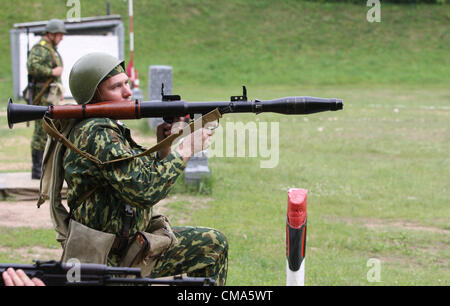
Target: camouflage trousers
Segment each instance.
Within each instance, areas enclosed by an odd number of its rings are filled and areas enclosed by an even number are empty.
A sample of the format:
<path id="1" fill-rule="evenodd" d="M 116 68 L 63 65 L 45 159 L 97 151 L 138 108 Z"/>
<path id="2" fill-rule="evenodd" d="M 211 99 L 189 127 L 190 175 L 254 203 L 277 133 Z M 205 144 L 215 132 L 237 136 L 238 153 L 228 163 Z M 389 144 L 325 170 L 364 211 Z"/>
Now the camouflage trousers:
<path id="1" fill-rule="evenodd" d="M 44 151 L 47 139 L 47 134 L 43 128 L 42 120 L 36 120 L 34 124 L 34 129 L 32 137 L 31 146 L 31 150 Z"/>
<path id="2" fill-rule="evenodd" d="M 150 276 L 152 278 L 168 276 L 187 273 L 189 277 L 210 277 L 214 279 L 217 285 L 225 285 L 226 281 L 228 264 L 228 243 L 226 237 L 220 232 L 214 229 L 199 227 L 178 227 L 174 226 L 172 229 L 179 242 L 176 246 L 169 251 L 159 260 Z"/>

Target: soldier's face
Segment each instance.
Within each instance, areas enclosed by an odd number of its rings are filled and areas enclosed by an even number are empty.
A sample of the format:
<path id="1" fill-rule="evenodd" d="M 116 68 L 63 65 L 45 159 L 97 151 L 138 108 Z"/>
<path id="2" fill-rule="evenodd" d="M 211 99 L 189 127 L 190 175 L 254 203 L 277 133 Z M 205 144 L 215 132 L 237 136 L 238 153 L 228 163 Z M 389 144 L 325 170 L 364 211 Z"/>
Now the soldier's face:
<path id="1" fill-rule="evenodd" d="M 121 102 L 126 101 L 130 101 L 132 94 L 129 84 L 129 80 L 128 76 L 124 73 L 120 73 L 112 77 L 101 83 L 98 87 L 98 94 L 99 102 L 104 101 L 117 101 Z"/>
<path id="2" fill-rule="evenodd" d="M 64 34 L 62 33 L 50 33 L 50 35 L 49 36 L 51 41 L 54 46 L 56 46 L 63 40 Z"/>

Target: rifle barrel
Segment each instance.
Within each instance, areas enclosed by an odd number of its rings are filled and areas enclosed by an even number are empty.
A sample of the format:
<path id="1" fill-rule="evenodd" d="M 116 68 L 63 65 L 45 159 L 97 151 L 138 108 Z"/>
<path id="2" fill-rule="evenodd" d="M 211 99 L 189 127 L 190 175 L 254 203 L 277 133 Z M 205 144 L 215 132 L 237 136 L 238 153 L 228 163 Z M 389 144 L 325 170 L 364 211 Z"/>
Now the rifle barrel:
<path id="1" fill-rule="evenodd" d="M 32 264 L 0 263 L 0 274 L 10 267 L 16 270 L 21 269 L 31 278 L 36 277 L 40 278 L 46 285 L 53 286 L 96 286 L 126 284 L 131 285 L 160 285 L 183 286 L 205 286 L 214 285 L 215 281 L 211 278 L 203 277 L 193 277 L 175 276 L 164 278 L 153 278 L 141 277 L 141 269 L 128 267 L 110 267 L 105 265 L 82 263 L 78 266 L 79 276 L 79 280 L 69 280 L 68 274 L 76 268 L 74 265 L 55 261 L 39 262 Z M 4 286 L 3 280 L 0 276 L 0 286 Z"/>

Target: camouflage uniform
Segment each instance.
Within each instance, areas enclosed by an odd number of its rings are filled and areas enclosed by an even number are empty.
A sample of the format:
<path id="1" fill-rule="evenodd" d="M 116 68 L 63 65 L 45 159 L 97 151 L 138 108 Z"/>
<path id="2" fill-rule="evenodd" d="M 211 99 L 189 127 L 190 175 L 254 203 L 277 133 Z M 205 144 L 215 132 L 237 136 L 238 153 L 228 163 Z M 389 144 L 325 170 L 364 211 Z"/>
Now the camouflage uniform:
<path id="1" fill-rule="evenodd" d="M 152 272 L 151 277 L 159 277 L 175 275 L 181 272 L 193 277 L 212 277 L 218 285 L 225 285 L 227 275 L 228 255 L 228 244 L 224 235 L 218 231 L 214 229 L 199 227 L 173 227 L 173 231 L 179 242 L 176 246 L 167 252 L 157 264 Z"/>
<path id="2" fill-rule="evenodd" d="M 65 179 L 68 185 L 68 204 L 76 221 L 96 230 L 120 235 L 125 212 L 124 205 L 128 204 L 132 206 L 134 216 L 130 226 L 130 236 L 139 231 L 145 231 L 149 224 L 152 216 L 152 206 L 167 196 L 179 175 L 183 172 L 185 165 L 183 159 L 174 151 L 163 160 L 158 160 L 157 153 L 150 155 L 107 165 L 102 168 L 68 148 L 64 156 Z M 219 232 L 212 229 L 196 227 L 172 227 L 179 242 L 176 246 L 165 254 L 157 264 L 151 276 L 156 277 L 178 273 L 187 273 L 191 276 L 213 277 L 218 284 L 225 284 L 227 269 L 227 257 L 228 245 L 225 237 Z M 131 139 L 129 129 L 118 122 L 107 118 L 91 118 L 79 122 L 70 133 L 69 140 L 81 150 L 89 153 L 104 161 L 135 155 L 146 150 Z M 109 265 L 117 266 L 120 259 L 118 255 L 110 254 L 107 261 Z M 96 190 L 86 199 L 78 203 L 78 199 L 94 188 Z"/>
<path id="3" fill-rule="evenodd" d="M 43 87 L 44 83 L 52 76 L 52 69 L 58 66 L 62 66 L 63 65 L 61 57 L 54 46 L 43 37 L 31 50 L 28 58 L 27 65 L 28 73 L 32 78 L 35 84 L 33 88 L 33 98 L 36 97 Z M 30 149 L 38 151 L 44 151 L 47 137 L 47 135 L 42 127 L 42 120 L 36 120 Z M 40 105 L 47 106 L 47 98 L 50 87 L 48 87 L 39 101 L 36 101 L 35 105 Z M 61 79 L 57 77 L 54 81 L 61 83 Z"/>

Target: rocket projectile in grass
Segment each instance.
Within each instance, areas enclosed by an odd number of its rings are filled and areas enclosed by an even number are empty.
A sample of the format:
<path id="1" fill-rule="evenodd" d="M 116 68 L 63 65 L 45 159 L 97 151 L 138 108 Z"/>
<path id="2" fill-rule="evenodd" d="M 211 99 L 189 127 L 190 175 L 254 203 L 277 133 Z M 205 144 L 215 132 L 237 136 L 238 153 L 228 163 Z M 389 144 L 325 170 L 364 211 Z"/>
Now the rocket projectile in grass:
<path id="1" fill-rule="evenodd" d="M 298 188 L 293 188 L 288 190 L 288 204 L 286 230 L 286 245 L 287 267 L 287 275 L 286 286 L 304 286 L 306 238 L 307 209 L 307 190 Z"/>

